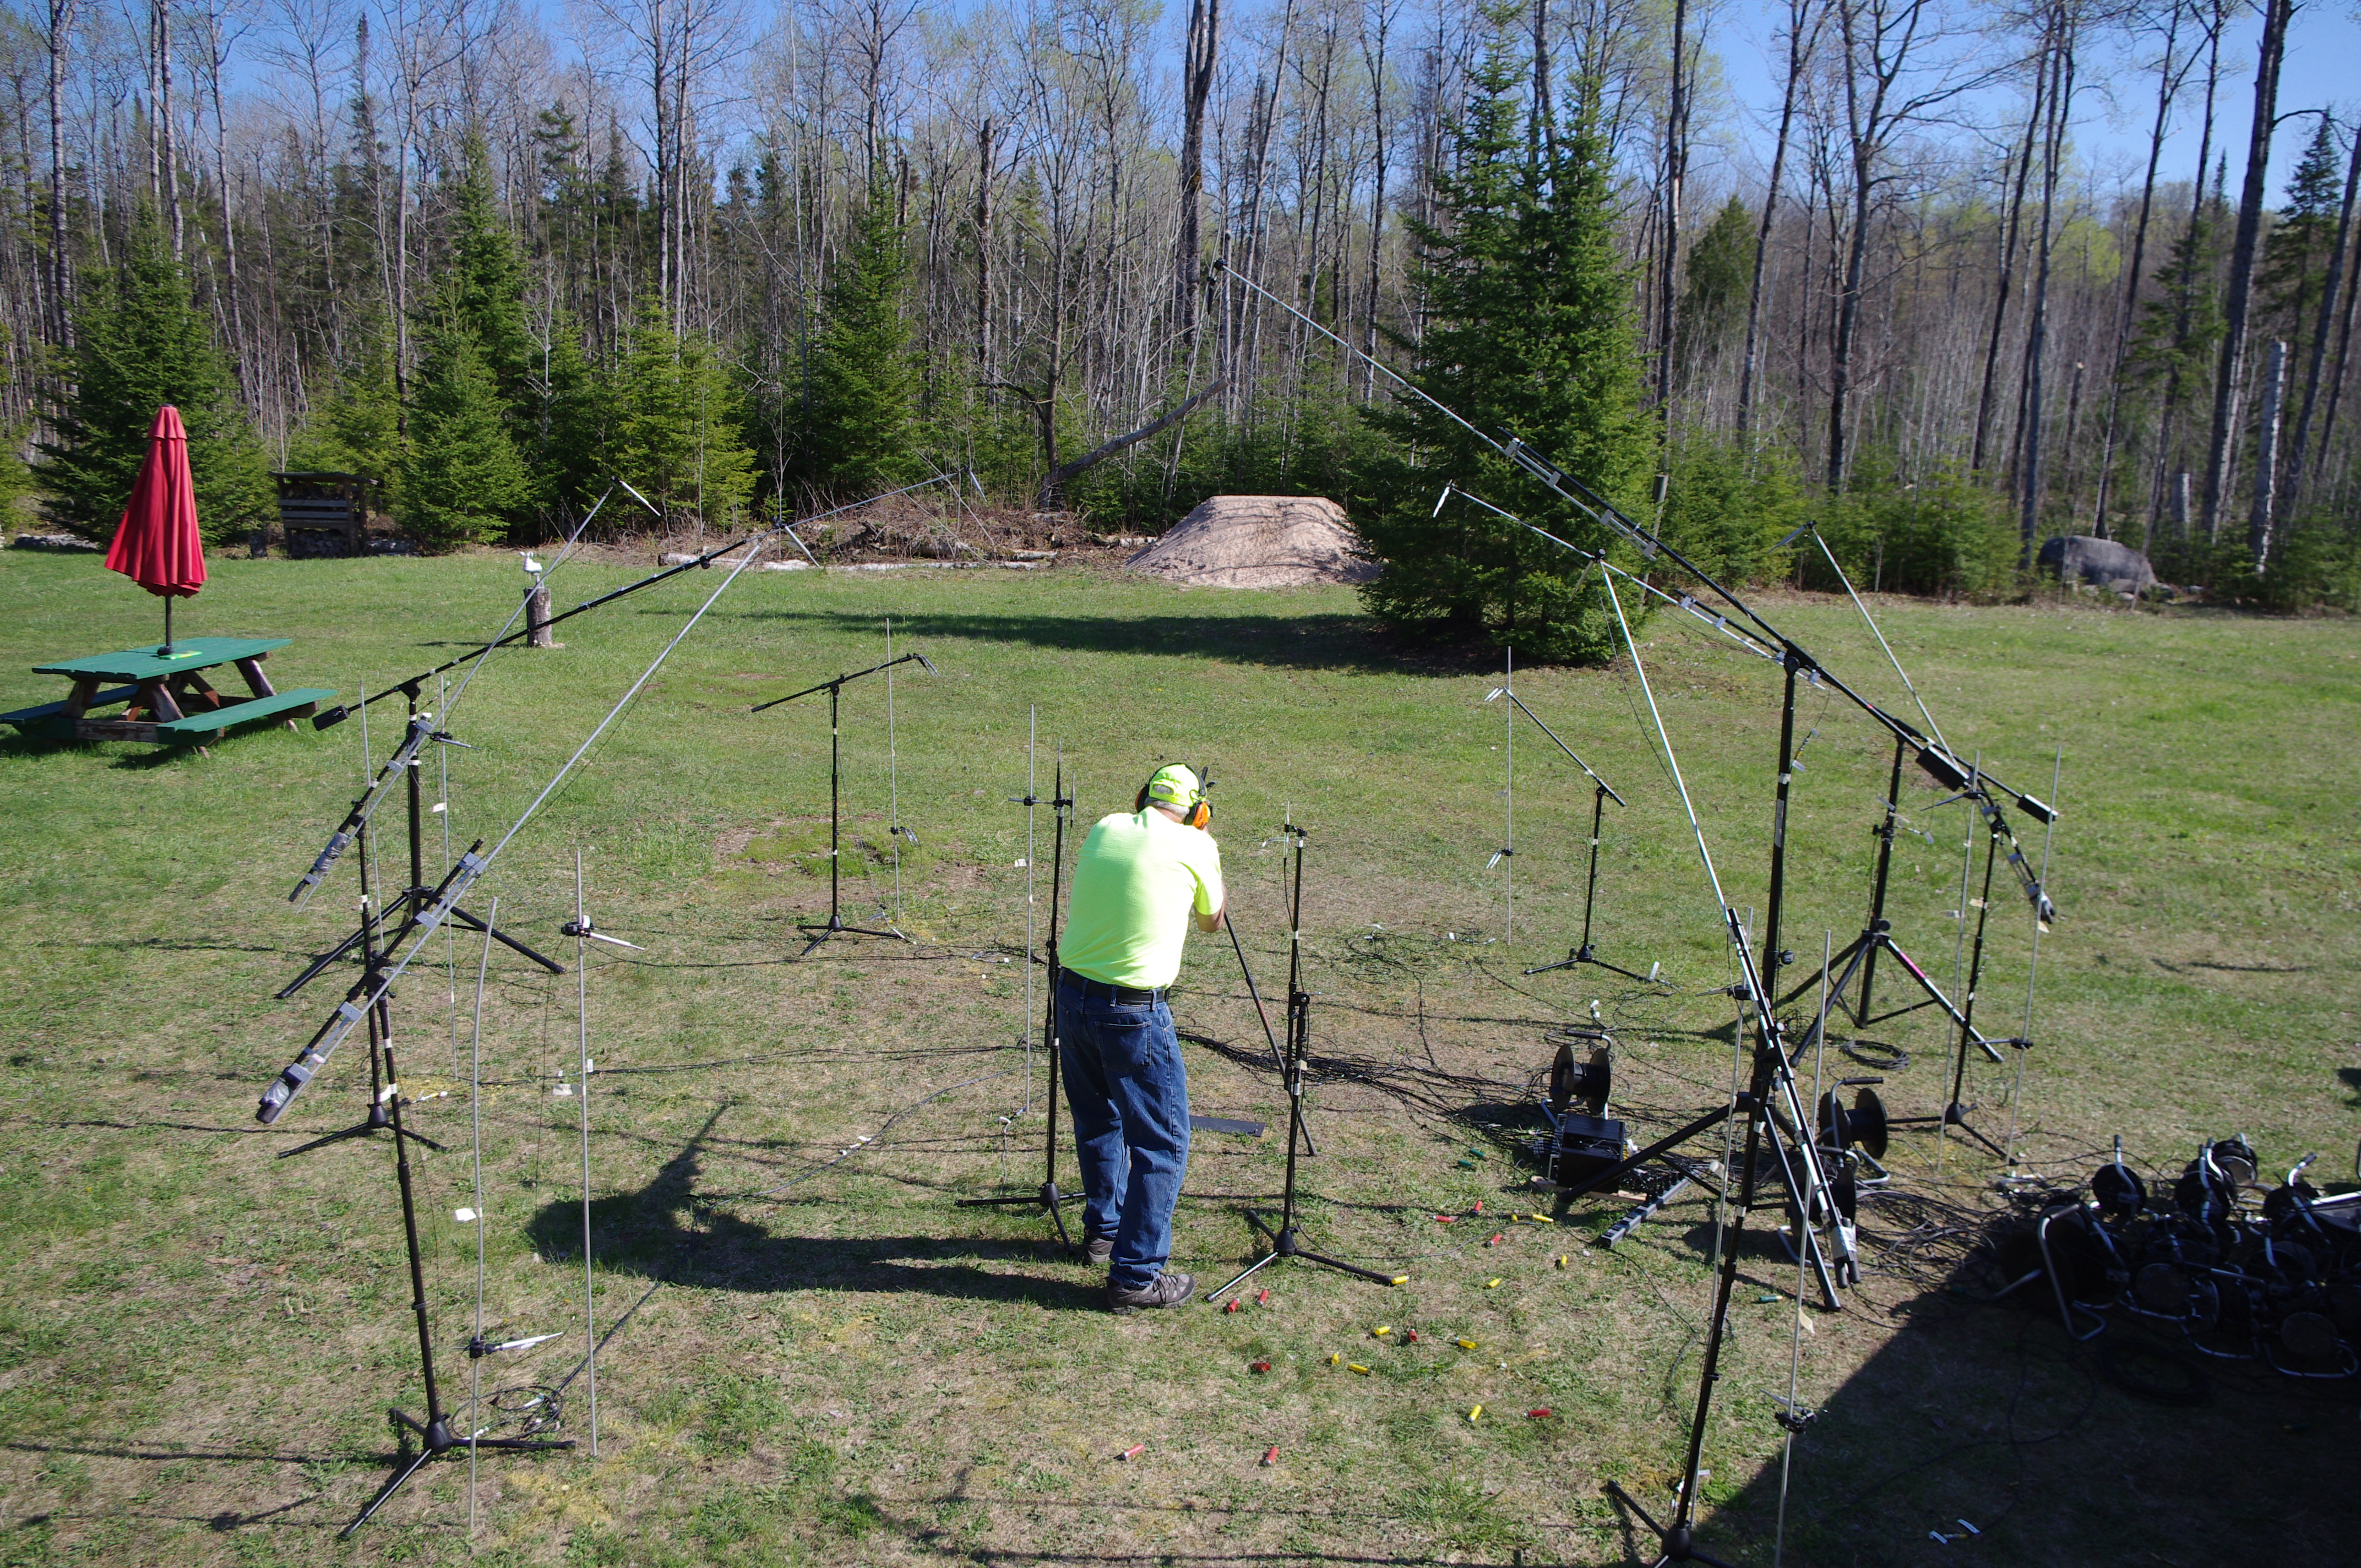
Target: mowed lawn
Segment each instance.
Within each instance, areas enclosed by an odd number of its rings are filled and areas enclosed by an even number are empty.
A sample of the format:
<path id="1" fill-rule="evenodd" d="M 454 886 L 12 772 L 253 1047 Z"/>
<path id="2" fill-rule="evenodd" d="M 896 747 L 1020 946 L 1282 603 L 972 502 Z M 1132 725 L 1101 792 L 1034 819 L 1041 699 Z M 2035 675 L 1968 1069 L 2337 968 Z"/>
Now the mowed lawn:
<path id="1" fill-rule="evenodd" d="M 438 936 L 397 989 L 397 1045 L 445 1405 L 489 1432 L 518 1430 L 510 1411 L 556 1388 L 581 1448 L 432 1464 L 348 1544 L 395 1451 L 386 1409 L 423 1408 L 391 1151 L 383 1136 L 278 1156 L 358 1119 L 368 1062 L 357 1037 L 270 1129 L 252 1111 L 261 1090 L 329 1013 L 352 968 L 273 1000 L 357 916 L 357 854 L 300 911 L 286 901 L 363 777 L 363 734 L 270 729 L 209 757 L 0 740 L 0 1563 L 1224 1563 L 1644 1561 L 1654 1553 L 1599 1490 L 1610 1477 L 1667 1508 L 1709 1307 L 1712 1207 L 1692 1196 L 1610 1253 L 1586 1244 L 1631 1205 L 1585 1199 L 1551 1223 L 1521 1153 L 1547 1036 L 1596 1014 L 1618 1040 L 1616 1109 L 1648 1136 L 1726 1096 L 1733 975 L 1699 858 L 1628 659 L 1610 670 L 1519 669 L 1518 694 L 1631 802 L 1607 807 L 1594 938 L 1603 958 L 1664 983 L 1584 968 L 1526 977 L 1577 938 L 1591 795 L 1530 723 L 1514 733 L 1513 930 L 1497 664 L 1407 649 L 1378 634 L 1349 591 L 1191 592 L 1078 570 L 747 574 L 708 614 L 468 896 L 568 972 Z M 1970 1069 L 1974 1120 L 2070 1186 L 2121 1133 L 2129 1157 L 2172 1176 L 2205 1136 L 2241 1133 L 2273 1173 L 2322 1150 L 2321 1171 L 2349 1181 L 2361 1129 L 2361 627 L 2042 602 L 1984 608 L 1879 600 L 1888 638 L 1953 747 L 2046 796 L 2056 762 L 2058 907 L 2026 1029 L 2030 921 L 2005 867 L 1993 884 L 1979 1020 L 1993 1036 L 2030 1033 L 2019 1100 L 2014 1062 Z M 1769 1564 L 1784 1439 L 1769 1390 L 1824 1409 L 1787 1475 L 1784 1562 L 2193 1564 L 2361 1540 L 2349 1481 L 2356 1389 L 2212 1366 L 2205 1404 L 2164 1409 L 2051 1318 L 1977 1300 L 2000 1161 L 1956 1138 L 1898 1133 L 1894 1191 L 1863 1212 L 1871 1278 L 1841 1314 L 1798 1313 L 1767 1207 L 1743 1254 L 1730 1347 L 1706 1447 L 1708 1538 L 1720 1555 Z M 1307 1242 L 1411 1282 L 1385 1290 L 1303 1264 L 1264 1269 L 1237 1310 L 1111 1318 L 1044 1218 L 954 1200 L 1032 1187 L 1041 1177 L 1045 1067 L 1028 1013 L 1027 889 L 1046 938 L 1050 814 L 1027 836 L 1028 715 L 1040 795 L 1060 749 L 1087 823 L 1163 760 L 1210 766 L 1236 925 L 1266 997 L 1284 989 L 1279 827 L 1309 828 L 1302 954 L 1319 1150 L 1301 1169 Z M 722 575 L 695 573 L 565 624 L 558 650 L 496 653 L 423 769 L 428 880 L 478 838 L 499 840 Z M 514 607 L 512 555 L 364 562 L 218 561 L 183 634 L 294 639 L 267 667 L 281 686 L 382 684 L 463 652 Z M 1198 1110 L 1275 1125 L 1268 1136 L 1201 1133 L 1174 1266 L 1212 1287 L 1254 1256 L 1241 1211 L 1277 1203 L 1285 1102 L 1227 942 L 1194 938 L 1175 1002 Z M 1778 672 L 1664 614 L 1641 632 L 1655 695 L 1725 889 L 1758 922 L 1764 900 Z M 1807 693 L 1781 944 L 1800 974 L 1859 930 L 1891 749 L 1866 719 Z M 90 556 L 0 555 L 0 707 L 64 696 L 50 659 L 154 643 L 157 604 Z M 1960 808 L 1910 770 L 1890 914 L 1903 945 L 1948 988 L 1963 959 Z M 849 937 L 805 957 L 796 920 L 824 913 L 829 736 L 824 697 L 751 715 L 757 703 L 901 651 L 932 661 L 846 688 L 846 917 L 911 941 Z M 1916 711 L 1850 605 L 1781 593 L 1764 608 L 1859 689 Z M 1880 1089 L 1900 1113 L 1940 1109 L 1949 1046 L 1929 1009 L 1868 1033 L 1911 1054 Z M 582 1100 L 575 1066 L 587 1029 L 598 1454 L 584 1370 Z M 561 608 L 646 569 L 620 556 L 566 565 L 553 582 Z M 574 855 L 598 928 L 639 945 L 593 948 L 578 1013 Z M 407 881 L 399 797 L 378 821 L 380 886 Z M 478 1241 L 486 1340 L 562 1336 L 473 1363 Z M 367 747 L 399 738 L 401 702 L 379 704 Z"/>

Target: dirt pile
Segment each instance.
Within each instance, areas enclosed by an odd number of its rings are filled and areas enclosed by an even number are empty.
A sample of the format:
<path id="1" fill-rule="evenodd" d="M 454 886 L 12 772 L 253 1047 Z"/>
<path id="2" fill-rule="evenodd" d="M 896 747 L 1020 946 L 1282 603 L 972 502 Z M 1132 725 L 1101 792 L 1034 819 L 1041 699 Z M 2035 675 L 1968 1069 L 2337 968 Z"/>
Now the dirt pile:
<path id="1" fill-rule="evenodd" d="M 1369 581 L 1380 566 L 1356 554 L 1356 540 L 1340 505 L 1319 497 L 1218 496 L 1203 501 L 1161 538 L 1126 561 L 1126 567 L 1180 585 L 1253 588 Z"/>

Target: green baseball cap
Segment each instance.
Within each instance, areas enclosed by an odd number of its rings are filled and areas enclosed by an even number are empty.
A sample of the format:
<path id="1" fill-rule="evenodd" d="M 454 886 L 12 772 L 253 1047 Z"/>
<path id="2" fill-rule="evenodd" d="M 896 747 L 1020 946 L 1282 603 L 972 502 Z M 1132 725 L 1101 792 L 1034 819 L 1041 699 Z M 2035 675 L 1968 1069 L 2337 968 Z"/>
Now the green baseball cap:
<path id="1" fill-rule="evenodd" d="M 1187 811 L 1203 798 L 1200 781 L 1191 769 L 1182 764 L 1170 764 L 1159 769 L 1149 780 L 1147 788 L 1148 798 L 1151 804 L 1170 806 L 1177 810 Z"/>

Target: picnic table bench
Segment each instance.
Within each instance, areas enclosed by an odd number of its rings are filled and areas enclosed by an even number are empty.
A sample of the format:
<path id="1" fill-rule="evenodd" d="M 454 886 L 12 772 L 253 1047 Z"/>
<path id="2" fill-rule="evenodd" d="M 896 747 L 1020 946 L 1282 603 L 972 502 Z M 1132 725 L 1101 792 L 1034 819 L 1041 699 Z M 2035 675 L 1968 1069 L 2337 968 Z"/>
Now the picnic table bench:
<path id="1" fill-rule="evenodd" d="M 35 667 L 34 674 L 64 675 L 73 683 L 67 698 L 0 715 L 24 735 L 52 740 L 119 740 L 203 748 L 230 730 L 277 718 L 294 728 L 294 719 L 313 714 L 320 702 L 335 695 L 332 688 L 274 689 L 260 667 L 271 651 L 286 646 L 291 639 L 192 638 L 176 641 L 169 657 L 150 647 L 67 660 Z M 243 678 L 250 695 L 221 692 L 205 679 L 203 671 L 232 663 Z M 126 704 L 117 715 L 93 718 L 92 709 Z"/>

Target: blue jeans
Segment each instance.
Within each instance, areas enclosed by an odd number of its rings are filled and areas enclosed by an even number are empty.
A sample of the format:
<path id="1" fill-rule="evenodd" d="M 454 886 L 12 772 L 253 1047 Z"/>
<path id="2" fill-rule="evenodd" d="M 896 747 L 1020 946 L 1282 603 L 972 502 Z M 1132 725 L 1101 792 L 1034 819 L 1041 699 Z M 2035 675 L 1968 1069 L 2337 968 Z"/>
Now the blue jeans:
<path id="1" fill-rule="evenodd" d="M 1170 1014 L 1164 1003 L 1131 1006 L 1085 995 L 1061 982 L 1057 993 L 1057 1023 L 1065 1082 L 1086 1199 L 1082 1227 L 1087 1237 L 1114 1239 L 1110 1285 L 1124 1291 L 1144 1288 L 1160 1274 L 1170 1255 L 1173 1213 L 1184 1179 L 1191 1138 L 1186 1078 Z"/>

